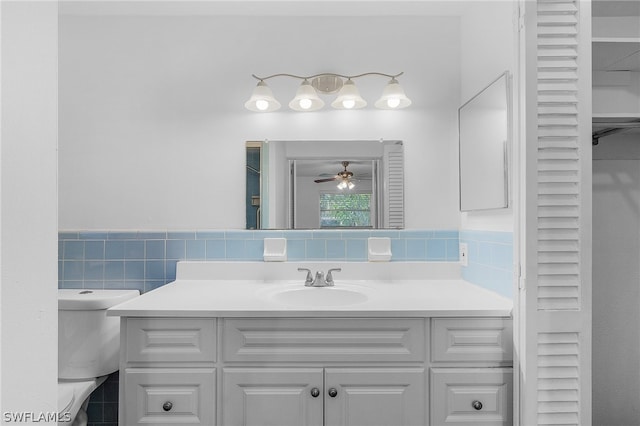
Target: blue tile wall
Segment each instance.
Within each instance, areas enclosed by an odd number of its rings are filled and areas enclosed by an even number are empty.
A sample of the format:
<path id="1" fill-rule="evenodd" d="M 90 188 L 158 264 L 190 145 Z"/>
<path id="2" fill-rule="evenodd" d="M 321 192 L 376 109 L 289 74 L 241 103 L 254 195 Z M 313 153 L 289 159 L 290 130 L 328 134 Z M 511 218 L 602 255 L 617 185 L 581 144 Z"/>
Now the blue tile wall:
<path id="1" fill-rule="evenodd" d="M 460 230 L 459 241 L 468 245 L 468 266 L 462 268 L 462 276 L 465 280 L 493 291 L 513 300 L 513 234 L 509 232 Z"/>
<path id="2" fill-rule="evenodd" d="M 175 280 L 176 264 L 179 260 L 262 261 L 264 237 L 287 237 L 288 261 L 325 261 L 367 261 L 367 238 L 372 237 L 390 237 L 394 261 L 435 261 L 458 262 L 459 235 L 457 230 L 292 230 L 270 231 L 234 230 L 213 230 L 208 231 L 171 231 L 167 232 L 129 231 L 101 231 L 59 232 L 59 288 L 120 289 L 135 289 L 145 292 Z"/>
<path id="3" fill-rule="evenodd" d="M 512 299 L 513 239 L 511 232 L 439 230 L 293 230 L 275 231 L 213 230 L 215 231 L 126 232 L 116 231 L 94 232 L 59 232 L 59 288 L 118 288 L 135 289 L 145 292 L 175 280 L 177 260 L 190 260 L 262 261 L 263 239 L 269 237 L 287 237 L 289 261 L 319 260 L 367 261 L 367 239 L 371 236 L 391 238 L 393 261 L 434 261 L 457 262 L 459 242 L 467 242 L 469 249 L 469 266 L 461 268 L 464 279 Z"/>

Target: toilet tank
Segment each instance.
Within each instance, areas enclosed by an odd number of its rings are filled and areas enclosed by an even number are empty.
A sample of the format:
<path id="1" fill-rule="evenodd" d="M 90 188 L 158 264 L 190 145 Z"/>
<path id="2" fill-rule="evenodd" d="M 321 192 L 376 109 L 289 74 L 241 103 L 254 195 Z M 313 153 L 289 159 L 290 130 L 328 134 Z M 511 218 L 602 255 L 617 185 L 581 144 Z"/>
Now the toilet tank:
<path id="1" fill-rule="evenodd" d="M 120 317 L 107 317 L 106 310 L 109 308 L 139 295 L 138 290 L 102 290 L 58 289 L 58 378 L 63 379 L 85 379 L 99 377 L 117 371 L 119 367 L 120 329 Z"/>

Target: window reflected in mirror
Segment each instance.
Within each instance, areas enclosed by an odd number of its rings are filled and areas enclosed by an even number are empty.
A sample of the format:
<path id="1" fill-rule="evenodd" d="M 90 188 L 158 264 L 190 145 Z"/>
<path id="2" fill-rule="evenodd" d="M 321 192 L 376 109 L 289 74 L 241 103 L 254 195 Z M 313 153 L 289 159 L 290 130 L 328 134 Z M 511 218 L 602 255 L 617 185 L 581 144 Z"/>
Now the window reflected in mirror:
<path id="1" fill-rule="evenodd" d="M 319 202 L 320 228 L 370 228 L 371 224 L 375 222 L 372 218 L 372 207 L 371 209 L 372 196 L 371 192 L 367 193 L 321 193 Z"/>

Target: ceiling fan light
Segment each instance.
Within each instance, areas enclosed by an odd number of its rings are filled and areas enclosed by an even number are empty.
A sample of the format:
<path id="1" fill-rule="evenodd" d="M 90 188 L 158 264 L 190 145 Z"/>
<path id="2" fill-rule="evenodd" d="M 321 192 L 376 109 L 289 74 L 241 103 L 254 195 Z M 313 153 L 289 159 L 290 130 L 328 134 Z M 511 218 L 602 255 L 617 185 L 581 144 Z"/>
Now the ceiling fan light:
<path id="1" fill-rule="evenodd" d="M 245 102 L 244 106 L 249 110 L 256 112 L 269 112 L 277 110 L 281 107 L 280 103 L 275 99 L 271 90 L 264 81 L 260 80 L 254 90 L 250 98 Z"/>
<path id="2" fill-rule="evenodd" d="M 347 188 L 348 185 L 347 184 L 345 180 L 342 180 L 337 186 L 337 188 L 342 190 L 346 188 Z"/>
<path id="3" fill-rule="evenodd" d="M 289 106 L 293 110 L 305 112 L 310 111 L 315 111 L 321 109 L 324 105 L 324 101 L 320 98 L 312 85 L 305 79 L 299 87 L 294 98 L 290 101 Z"/>
<path id="4" fill-rule="evenodd" d="M 350 189 L 350 190 L 354 188 L 355 186 L 355 184 L 351 181 L 349 181 L 347 185 L 348 189 Z"/>
<path id="5" fill-rule="evenodd" d="M 365 107 L 368 103 L 361 97 L 357 88 L 351 79 L 348 79 L 344 84 L 340 90 L 336 99 L 332 102 L 331 107 L 338 109 L 359 109 Z"/>
<path id="6" fill-rule="evenodd" d="M 383 90 L 382 96 L 375 102 L 375 107 L 382 109 L 401 109 L 410 106 L 412 102 L 406 95 L 404 91 L 396 79 L 393 77 Z"/>

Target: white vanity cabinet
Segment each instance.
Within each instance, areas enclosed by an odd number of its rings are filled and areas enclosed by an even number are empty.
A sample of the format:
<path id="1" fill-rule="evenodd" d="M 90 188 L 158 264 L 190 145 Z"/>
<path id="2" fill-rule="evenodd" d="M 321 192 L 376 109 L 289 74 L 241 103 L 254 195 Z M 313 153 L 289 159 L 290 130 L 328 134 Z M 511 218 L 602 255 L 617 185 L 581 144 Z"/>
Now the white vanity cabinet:
<path id="1" fill-rule="evenodd" d="M 172 318 L 139 318 L 122 316 L 120 425 L 167 424 L 315 426 L 405 426 L 465 424 L 506 425 L 511 423 L 511 320 L 506 318 Z"/>

